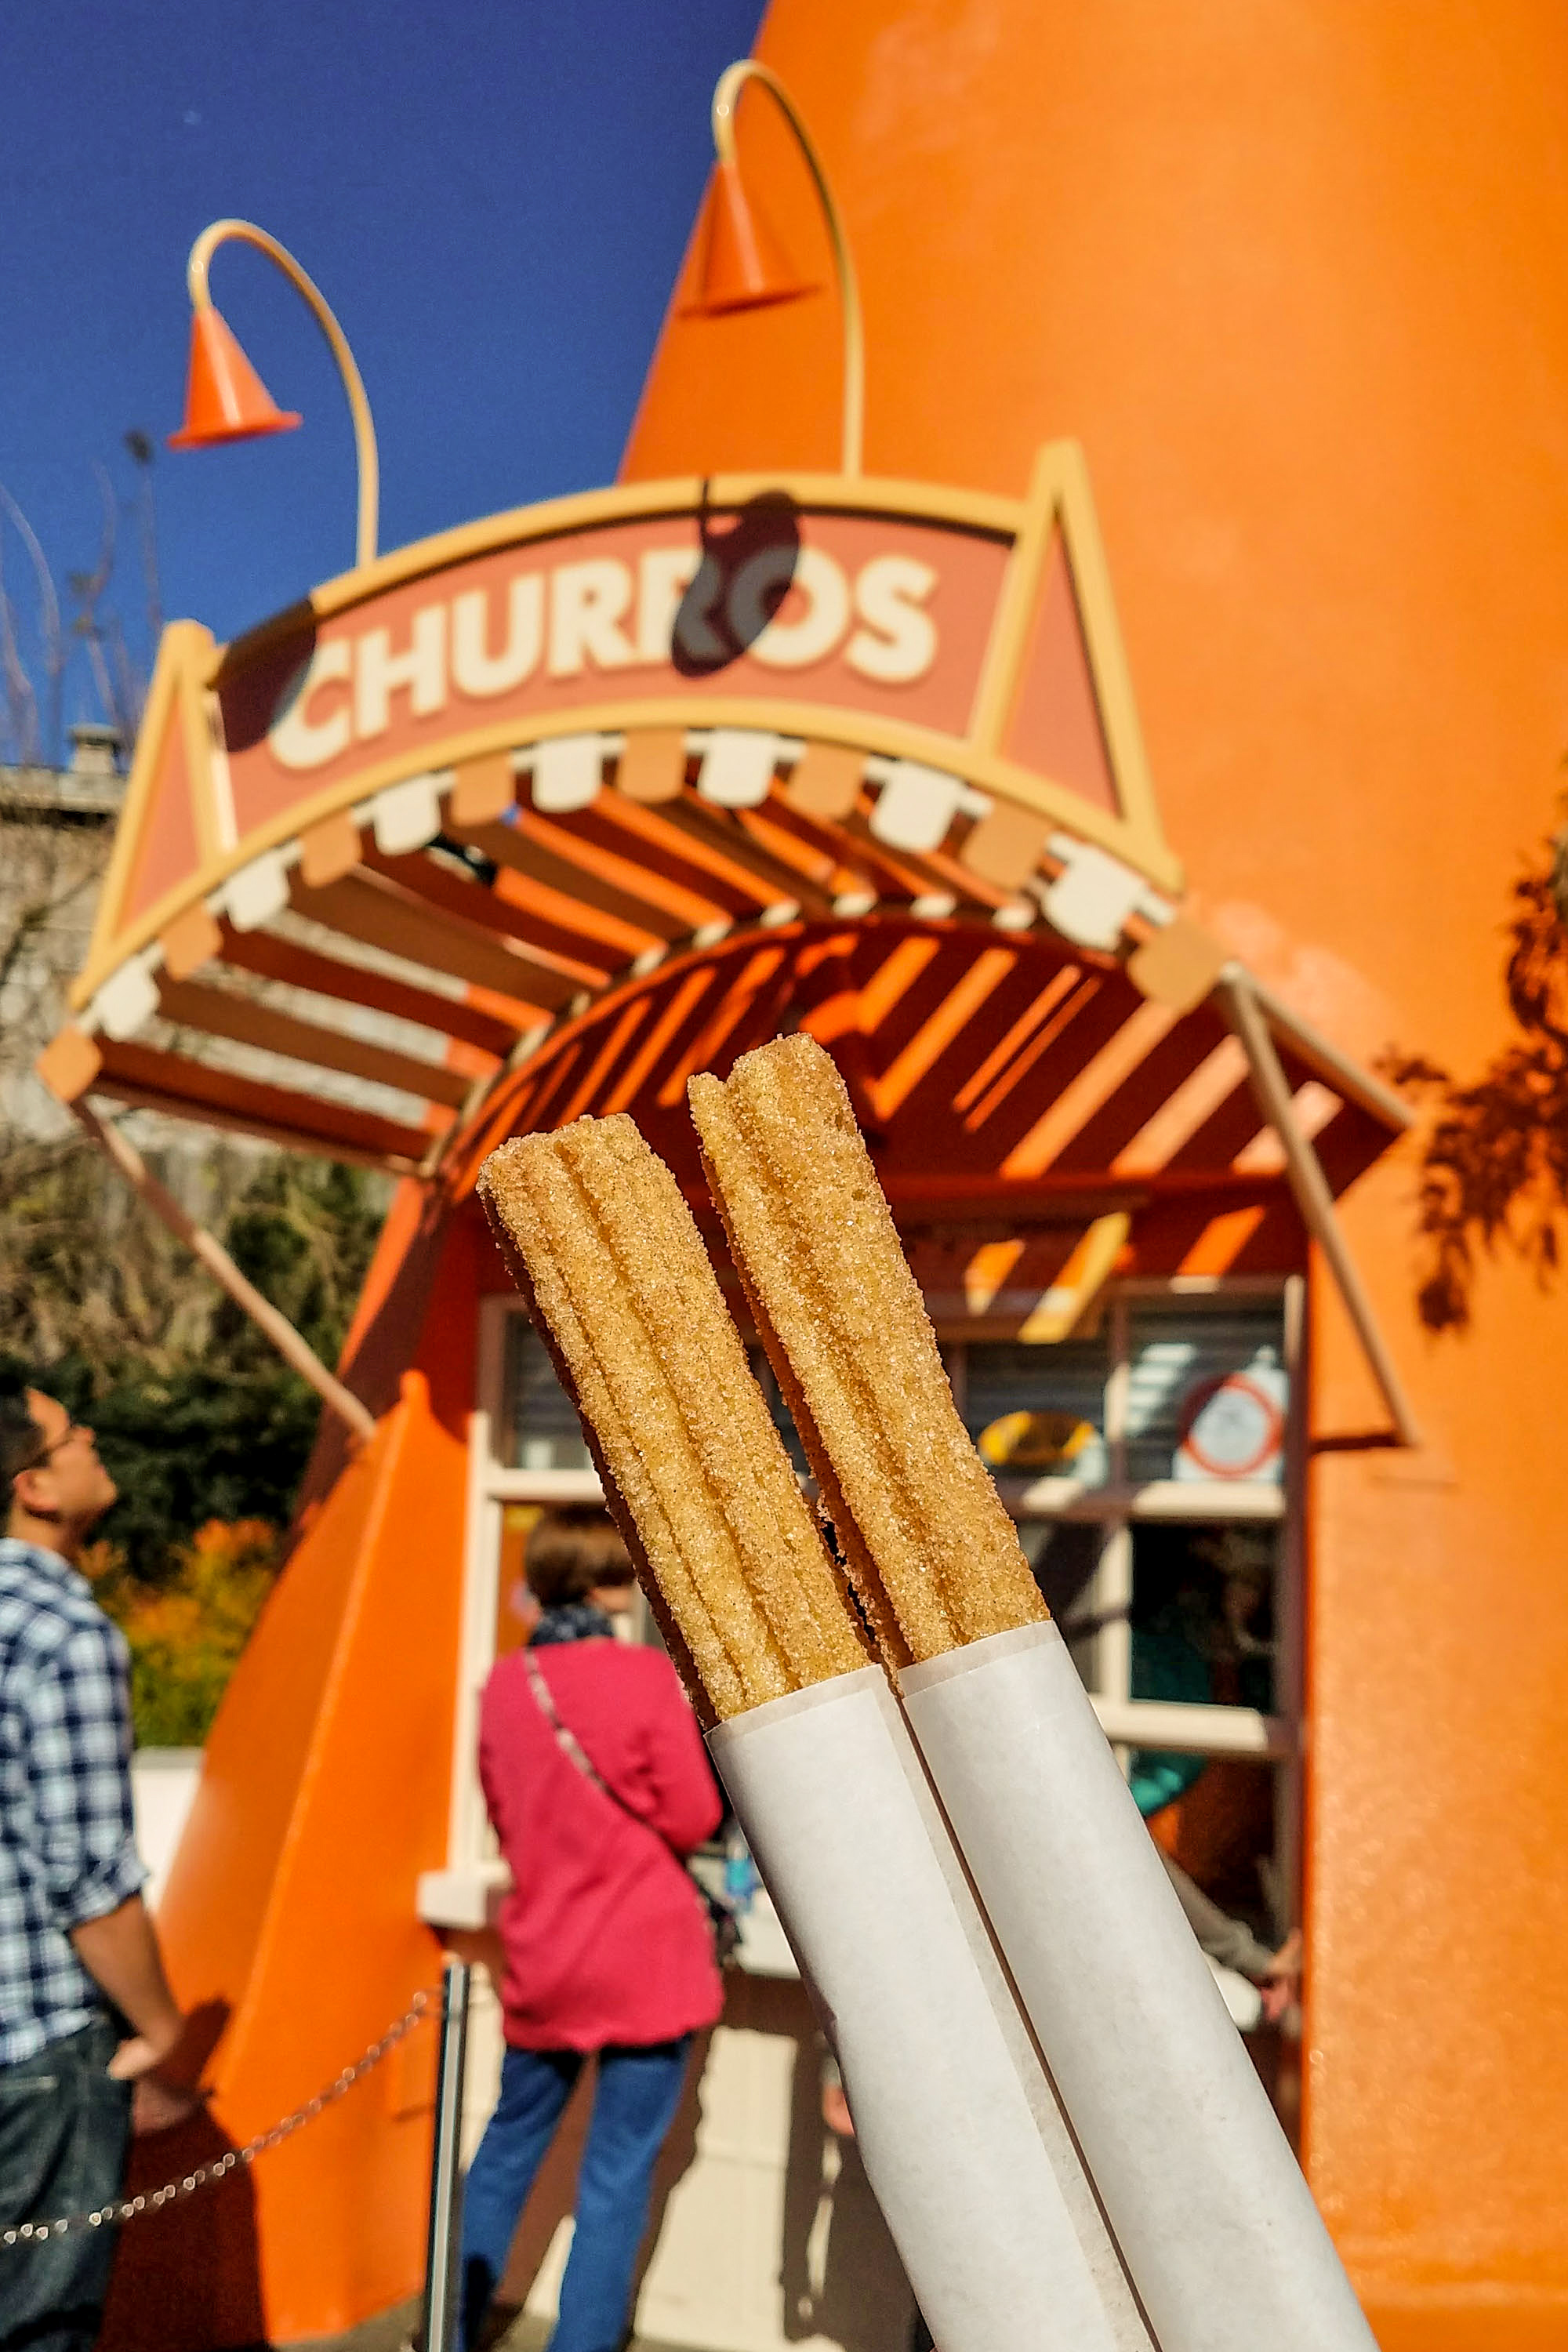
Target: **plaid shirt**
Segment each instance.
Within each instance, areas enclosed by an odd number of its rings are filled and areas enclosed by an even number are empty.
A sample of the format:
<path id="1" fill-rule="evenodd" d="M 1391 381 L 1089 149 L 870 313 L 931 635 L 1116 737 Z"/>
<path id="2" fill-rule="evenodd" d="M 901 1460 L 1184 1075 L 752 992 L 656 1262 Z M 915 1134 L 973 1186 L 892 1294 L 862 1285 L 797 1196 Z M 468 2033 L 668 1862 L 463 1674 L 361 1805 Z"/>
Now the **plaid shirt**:
<path id="1" fill-rule="evenodd" d="M 106 2014 L 110 2004 L 77 1958 L 68 1930 L 113 1911 L 137 1892 L 147 1876 L 134 1845 L 130 1771 L 129 1654 L 122 1636 L 97 1607 L 86 1580 L 57 1554 L 15 1539 L 0 1538 L 0 2066 L 19 2063 Z"/>

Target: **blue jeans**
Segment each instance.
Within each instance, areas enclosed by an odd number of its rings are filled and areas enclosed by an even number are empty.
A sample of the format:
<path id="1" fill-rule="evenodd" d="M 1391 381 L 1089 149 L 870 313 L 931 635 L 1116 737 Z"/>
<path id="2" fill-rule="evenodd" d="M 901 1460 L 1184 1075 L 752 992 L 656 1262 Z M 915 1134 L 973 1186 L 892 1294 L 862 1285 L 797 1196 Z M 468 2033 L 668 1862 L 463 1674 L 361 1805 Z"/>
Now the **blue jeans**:
<path id="1" fill-rule="evenodd" d="M 96 2210 L 121 2195 L 130 2126 L 131 2084 L 110 2080 L 106 2073 L 118 2036 L 106 2019 L 50 2044 L 34 2058 L 0 2067 L 0 2228 Z M 112 2260 L 115 2230 L 81 2228 L 58 2238 L 0 2248 L 0 2352 L 88 2352 L 96 2340 Z"/>
<path id="2" fill-rule="evenodd" d="M 626 2333 L 635 2267 L 647 2217 L 653 2168 L 679 2101 L 691 2040 L 689 2035 L 656 2045 L 607 2047 L 596 2053 L 598 2073 L 592 2114 L 578 2179 L 574 2231 L 550 2352 L 616 2352 Z M 583 2065 L 585 2053 L 507 2048 L 500 2097 L 468 2174 L 465 2187 L 461 2263 L 464 2352 L 473 2352 L 493 2290 L 503 2273 L 521 2214 Z"/>

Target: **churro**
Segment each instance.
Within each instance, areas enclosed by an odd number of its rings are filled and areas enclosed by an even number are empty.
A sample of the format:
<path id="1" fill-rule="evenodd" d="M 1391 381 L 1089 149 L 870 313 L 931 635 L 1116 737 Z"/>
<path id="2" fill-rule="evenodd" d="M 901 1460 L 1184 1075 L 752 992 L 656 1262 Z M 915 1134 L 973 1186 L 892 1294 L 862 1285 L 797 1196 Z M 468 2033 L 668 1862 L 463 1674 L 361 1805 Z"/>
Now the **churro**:
<path id="1" fill-rule="evenodd" d="M 792 1035 L 742 1055 L 727 1081 L 698 1075 L 688 1088 L 710 1181 L 754 1318 L 845 1549 L 858 1593 L 890 1666 L 922 1661 L 984 1636 L 1046 1618 L 1047 1612 L 1007 1515 L 958 1417 L 934 1336 L 842 1080 L 827 1054 L 805 1035 Z"/>
<path id="2" fill-rule="evenodd" d="M 826 1550 L 723 1300 L 694 1222 L 671 1175 L 625 1116 L 617 1116 L 506 1143 L 486 1162 L 479 1182 L 490 1221 L 577 1405 L 605 1479 L 606 1495 L 699 1675 L 711 1711 L 724 1717 L 866 1664 L 865 1653 Z"/>

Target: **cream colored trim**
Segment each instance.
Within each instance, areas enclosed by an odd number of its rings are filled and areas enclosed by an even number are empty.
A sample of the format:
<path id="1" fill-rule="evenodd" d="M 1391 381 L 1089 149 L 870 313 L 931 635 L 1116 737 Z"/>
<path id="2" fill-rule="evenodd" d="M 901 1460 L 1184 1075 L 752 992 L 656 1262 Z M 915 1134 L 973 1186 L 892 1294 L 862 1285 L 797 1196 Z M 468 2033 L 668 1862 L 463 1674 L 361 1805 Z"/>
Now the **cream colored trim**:
<path id="1" fill-rule="evenodd" d="M 979 748 L 994 752 L 1003 740 L 1016 701 L 1054 531 L 1060 528 L 1111 772 L 1122 807 L 1114 844 L 1129 860 L 1174 891 L 1184 887 L 1181 868 L 1164 838 L 1153 791 L 1086 461 L 1076 441 L 1047 444 L 1037 456 L 989 642 L 970 725 L 970 740 Z M 1072 823 L 1105 841 L 1086 821 L 1088 813 L 1081 800 Z"/>
<path id="2" fill-rule="evenodd" d="M 1400 1444 L 1414 1448 L 1421 1444 L 1420 1434 L 1397 1370 L 1376 1321 L 1370 1299 L 1339 1224 L 1331 1194 L 1316 1155 L 1295 1118 L 1290 1089 L 1279 1063 L 1265 1015 L 1247 973 L 1238 963 L 1222 972 L 1215 992 L 1247 1054 L 1258 1106 L 1276 1130 L 1285 1153 L 1288 1176 L 1302 1218 L 1328 1263 Z"/>
<path id="3" fill-rule="evenodd" d="M 374 560 L 377 545 L 379 501 L 379 463 L 374 421 L 361 375 L 342 328 L 316 284 L 289 250 L 268 233 L 243 219 L 223 218 L 209 224 L 194 243 L 187 263 L 187 284 L 194 310 L 211 306 L 207 274 L 212 257 L 223 242 L 246 242 L 271 260 L 305 300 L 328 345 L 339 373 L 351 412 L 357 461 L 356 566 L 365 566 Z"/>
<path id="4" fill-rule="evenodd" d="M 1001 742 L 1015 699 L 1060 499 L 1065 454 L 1070 444 L 1051 444 L 1037 453 L 1017 532 L 1008 562 L 972 709 L 968 738 L 978 748 L 994 751 Z"/>
<path id="5" fill-rule="evenodd" d="M 152 940 L 192 903 L 215 892 L 233 872 L 266 851 L 293 842 L 320 823 L 415 773 L 456 768 L 506 749 L 582 732 L 623 733 L 679 724 L 691 730 L 732 727 L 850 746 L 868 755 L 905 758 L 963 779 L 994 795 L 1071 829 L 1134 865 L 1162 889 L 1180 889 L 1182 870 L 1163 845 L 1131 837 L 1125 825 L 1066 788 L 935 730 L 890 721 L 881 715 L 775 701 L 755 702 L 695 697 L 690 700 L 626 701 L 502 721 L 402 752 L 297 803 L 158 901 L 116 940 L 111 961 L 95 941 L 87 968 L 69 992 L 73 1009 L 88 1002 L 109 971 Z"/>
<path id="6" fill-rule="evenodd" d="M 1102 1729 L 1112 1743 L 1177 1751 L 1268 1759 L 1287 1759 L 1297 1756 L 1299 1745 L 1294 1726 L 1285 1717 L 1271 1717 L 1240 1706 L 1110 1698 L 1095 1695 L 1091 1700 Z"/>
<path id="7" fill-rule="evenodd" d="M 1133 688 L 1085 458 L 1077 442 L 1056 444 L 1042 456 L 1059 467 L 1059 500 L 1066 546 L 1111 769 L 1121 796 L 1124 820 L 1132 838 L 1143 845 L 1143 855 L 1132 860 L 1152 873 L 1157 856 L 1180 876 L 1180 868 L 1164 839 L 1137 712 Z"/>
<path id="8" fill-rule="evenodd" d="M 495 1501 L 563 1504 L 602 1502 L 605 1489 L 593 1470 L 531 1471 L 491 1468 L 487 1492 Z"/>
<path id="9" fill-rule="evenodd" d="M 462 1592 L 449 1799 L 447 1867 L 449 1872 L 474 1870 L 485 1861 L 486 1813 L 478 1775 L 479 1697 L 494 1660 L 502 1505 L 491 1497 L 489 1486 L 493 1428 L 500 1401 L 506 1299 L 487 1297 L 479 1307 L 478 1407 L 468 1415 Z"/>
<path id="10" fill-rule="evenodd" d="M 1156 1481 L 1140 1487 L 1110 1486 L 1088 1487 L 1068 1478 L 1010 1479 L 1004 1475 L 994 1478 L 999 1496 L 1013 1517 L 1022 1520 L 1072 1520 L 1079 1523 L 1173 1521 L 1199 1526 L 1242 1522 L 1285 1522 L 1289 1517 L 1284 1491 L 1279 1486 L 1243 1482 L 1199 1484 Z M 496 1468 L 491 1471 L 488 1493 L 504 1501 L 592 1502 L 602 1499 L 602 1488 L 594 1471 L 532 1472 Z M 964 1332 L 965 1340 L 979 1335 Z"/>
<path id="11" fill-rule="evenodd" d="M 791 128 L 808 167 L 823 211 L 837 272 L 840 305 L 843 379 L 842 394 L 841 463 L 845 476 L 858 477 L 862 469 L 865 394 L 865 346 L 863 315 L 852 253 L 839 207 L 825 165 L 803 116 L 785 86 L 772 69 L 752 56 L 731 64 L 718 79 L 711 104 L 711 121 L 716 153 L 722 163 L 736 161 L 735 116 L 742 89 L 751 80 L 767 89 Z"/>
<path id="12" fill-rule="evenodd" d="M 167 733 L 180 699 L 193 693 L 192 681 L 210 658 L 215 644 L 211 632 L 194 621 L 169 623 L 160 641 L 132 768 L 104 882 L 97 905 L 87 969 L 110 968 L 105 950 L 115 936 L 160 769 Z M 184 905 L 191 894 L 183 885 L 168 898 Z M 73 1003 L 84 1003 L 92 990 L 71 993 Z M 139 931 L 139 945 L 148 934 Z"/>

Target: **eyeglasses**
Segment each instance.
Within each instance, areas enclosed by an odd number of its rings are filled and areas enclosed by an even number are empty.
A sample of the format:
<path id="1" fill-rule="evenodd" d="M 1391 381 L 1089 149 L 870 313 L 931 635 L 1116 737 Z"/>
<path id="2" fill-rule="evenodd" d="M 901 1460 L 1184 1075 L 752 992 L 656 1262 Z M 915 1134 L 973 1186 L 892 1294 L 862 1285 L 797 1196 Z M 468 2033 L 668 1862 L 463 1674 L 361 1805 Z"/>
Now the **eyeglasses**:
<path id="1" fill-rule="evenodd" d="M 9 1483 L 31 1470 L 47 1465 L 58 1452 L 74 1440 L 83 1437 L 90 1437 L 91 1433 L 84 1425 L 72 1423 L 59 1438 L 44 1443 L 38 1449 L 13 1466 L 9 1473 Z"/>

